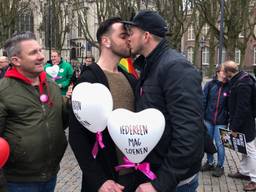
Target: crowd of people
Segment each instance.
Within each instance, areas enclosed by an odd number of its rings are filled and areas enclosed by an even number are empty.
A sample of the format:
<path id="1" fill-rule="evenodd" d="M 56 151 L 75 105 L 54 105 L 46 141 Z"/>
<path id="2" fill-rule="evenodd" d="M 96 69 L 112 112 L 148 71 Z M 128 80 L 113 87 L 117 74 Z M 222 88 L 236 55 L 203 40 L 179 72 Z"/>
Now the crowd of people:
<path id="1" fill-rule="evenodd" d="M 239 71 L 238 64 L 233 61 L 225 61 L 222 65 L 217 68 L 215 77 L 204 86 L 204 120 L 210 137 L 215 141 L 215 145 L 217 149 L 217 165 L 214 161 L 213 154 L 207 154 L 207 160 L 201 168 L 201 171 L 212 171 L 212 175 L 216 177 L 223 176 L 224 172 L 225 151 L 223 142 L 221 141 L 220 130 L 221 128 L 225 128 L 231 130 L 231 137 L 237 138 L 239 133 L 245 134 L 247 154 L 242 154 L 242 159 L 240 162 L 240 169 L 235 173 L 229 173 L 228 176 L 232 178 L 249 180 L 250 182 L 244 186 L 244 191 L 252 191 L 256 190 L 256 141 L 255 136 L 256 136 L 254 107 L 255 91 L 256 82 L 254 76 L 243 71 Z"/>
<path id="2" fill-rule="evenodd" d="M 51 51 L 51 60 L 46 63 L 41 46 L 37 41 L 33 33 L 25 32 L 14 34 L 4 45 L 7 57 L 0 57 L 0 73 L 1 77 L 0 86 L 0 136 L 8 141 L 11 151 L 9 159 L 0 172 L 0 191 L 15 192 L 54 192 L 59 165 L 67 145 L 67 139 L 64 130 L 69 127 L 69 142 L 82 171 L 81 192 L 195 192 L 198 186 L 198 177 L 199 171 L 212 171 L 214 176 L 219 177 L 224 174 L 225 149 L 220 139 L 219 128 L 228 127 L 232 130 L 232 134 L 235 138 L 238 131 L 246 135 L 248 153 L 241 161 L 241 167 L 238 172 L 229 176 L 235 178 L 250 179 L 249 183 L 244 186 L 244 190 L 256 190 L 256 168 L 255 125 L 252 104 L 254 80 L 249 74 L 238 70 L 237 63 L 228 60 L 216 69 L 216 77 L 205 86 L 203 91 L 201 86 L 202 78 L 197 69 L 181 54 L 169 47 L 166 37 L 167 25 L 163 18 L 155 11 L 144 10 L 137 13 L 131 21 L 124 21 L 118 17 L 109 18 L 100 24 L 96 35 L 100 51 L 99 60 L 95 61 L 94 57 L 85 57 L 85 63 L 75 68 L 61 57 L 61 53 L 56 50 Z M 152 171 L 156 174 L 156 178 L 151 180 L 142 173 L 133 169 L 127 169 L 117 172 L 114 167 L 124 163 L 124 156 L 115 144 L 106 129 L 102 133 L 106 147 L 99 151 L 97 158 L 93 158 L 91 151 L 95 142 L 95 134 L 84 128 L 77 119 L 68 100 L 72 97 L 72 87 L 84 82 L 104 84 L 111 92 L 114 108 L 124 108 L 134 112 L 138 112 L 150 108 L 155 108 L 162 112 L 165 118 L 165 127 L 163 135 L 158 143 L 145 159 L 151 166 Z M 120 59 L 136 55 L 134 64 L 141 67 L 140 75 L 138 79 L 118 66 Z M 216 166 L 212 154 L 207 154 L 207 162 L 201 167 L 201 163 L 205 150 L 205 125 L 211 139 L 215 141 L 218 157 Z"/>

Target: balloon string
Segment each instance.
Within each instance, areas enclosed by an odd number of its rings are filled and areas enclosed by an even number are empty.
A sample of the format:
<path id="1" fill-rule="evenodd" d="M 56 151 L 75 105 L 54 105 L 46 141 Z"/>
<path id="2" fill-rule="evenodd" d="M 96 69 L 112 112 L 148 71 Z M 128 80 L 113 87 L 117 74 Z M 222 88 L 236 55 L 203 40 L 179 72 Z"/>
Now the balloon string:
<path id="1" fill-rule="evenodd" d="M 123 158 L 124 164 L 117 166 L 115 168 L 116 171 L 120 171 L 121 169 L 125 169 L 134 167 L 136 169 L 134 170 L 138 170 L 140 171 L 144 174 L 150 179 L 152 180 L 156 179 L 156 175 L 150 170 L 150 164 L 146 162 L 139 164 L 134 163 L 130 161 L 125 157 Z"/>
<path id="2" fill-rule="evenodd" d="M 95 159 L 98 153 L 99 147 L 99 145 L 102 150 L 104 147 L 105 147 L 103 141 L 102 133 L 101 132 L 97 132 L 96 135 L 96 140 L 93 148 L 92 151 L 93 158 Z"/>

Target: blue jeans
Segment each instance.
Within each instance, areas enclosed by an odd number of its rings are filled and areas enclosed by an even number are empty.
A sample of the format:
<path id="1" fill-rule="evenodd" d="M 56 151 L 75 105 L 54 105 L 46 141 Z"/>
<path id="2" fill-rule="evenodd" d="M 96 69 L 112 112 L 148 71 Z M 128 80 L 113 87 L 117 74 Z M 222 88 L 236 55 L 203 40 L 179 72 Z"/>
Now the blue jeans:
<path id="1" fill-rule="evenodd" d="M 227 126 L 225 125 L 214 125 L 207 121 L 205 121 L 205 124 L 208 130 L 208 133 L 213 140 L 214 140 L 216 148 L 217 148 L 217 152 L 218 158 L 217 165 L 221 167 L 223 167 L 224 163 L 225 155 L 225 151 L 224 146 L 221 140 L 219 129 L 221 128 L 225 128 Z M 214 158 L 212 154 L 207 154 L 207 162 L 210 164 L 214 164 Z"/>
<path id="2" fill-rule="evenodd" d="M 189 183 L 182 185 L 176 188 L 176 192 L 196 192 L 196 190 L 199 184 L 198 181 L 198 173 Z"/>
<path id="3" fill-rule="evenodd" d="M 45 182 L 8 182 L 7 184 L 8 192 L 54 192 L 55 187 L 56 183 L 56 176 Z"/>

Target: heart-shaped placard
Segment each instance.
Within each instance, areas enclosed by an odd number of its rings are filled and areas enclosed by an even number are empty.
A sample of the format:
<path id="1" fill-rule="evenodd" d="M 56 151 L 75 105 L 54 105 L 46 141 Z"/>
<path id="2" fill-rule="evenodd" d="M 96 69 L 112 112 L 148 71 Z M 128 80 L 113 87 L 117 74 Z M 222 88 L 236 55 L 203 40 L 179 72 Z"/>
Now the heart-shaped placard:
<path id="1" fill-rule="evenodd" d="M 112 96 L 108 88 L 102 84 L 96 83 L 92 83 L 84 82 L 77 85 L 74 89 L 72 93 L 72 105 L 73 111 L 76 117 L 81 124 L 90 131 L 94 133 L 101 132 L 106 128 L 107 124 L 107 120 L 109 115 L 113 109 L 113 101 Z"/>
<path id="2" fill-rule="evenodd" d="M 52 77 L 52 78 L 56 78 L 58 75 L 59 70 L 59 66 L 58 65 L 54 65 L 50 67 L 47 67 L 46 69 L 46 73 Z"/>
<path id="3" fill-rule="evenodd" d="M 10 152 L 10 150 L 9 145 L 6 140 L 0 137 L 0 168 L 2 168 L 8 159 Z"/>
<path id="4" fill-rule="evenodd" d="M 143 161 L 150 152 L 156 145 L 160 139 L 163 133 L 165 126 L 165 119 L 163 115 L 159 110 L 151 108 L 142 111 L 137 113 L 134 113 L 125 109 L 120 108 L 115 110 L 109 115 L 108 122 L 108 130 L 110 135 L 114 142 L 123 153 L 131 162 L 135 163 L 139 163 Z"/>

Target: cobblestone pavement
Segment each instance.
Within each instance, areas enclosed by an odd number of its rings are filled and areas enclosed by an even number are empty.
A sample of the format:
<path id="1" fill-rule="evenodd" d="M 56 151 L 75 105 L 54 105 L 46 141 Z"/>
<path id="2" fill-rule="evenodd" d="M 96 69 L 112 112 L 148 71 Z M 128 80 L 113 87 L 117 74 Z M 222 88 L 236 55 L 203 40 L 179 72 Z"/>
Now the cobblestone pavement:
<path id="1" fill-rule="evenodd" d="M 243 192 L 243 185 L 247 183 L 249 181 L 244 181 L 237 179 L 233 179 L 227 176 L 228 173 L 232 172 L 232 173 L 236 172 L 238 167 L 239 167 L 239 162 L 242 156 L 238 153 L 233 151 L 226 148 L 225 149 L 226 157 L 224 165 L 225 172 L 224 175 L 218 178 L 214 177 L 211 176 L 211 172 L 200 172 L 199 179 L 200 185 L 198 189 L 198 192 Z M 203 162 L 205 162 L 207 158 L 204 158 Z"/>
<path id="2" fill-rule="evenodd" d="M 200 172 L 199 177 L 199 183 L 198 192 L 243 192 L 243 185 L 247 182 L 240 180 L 234 179 L 227 177 L 227 174 L 231 172 L 236 172 L 239 165 L 239 161 L 241 158 L 240 154 L 226 148 L 226 158 L 224 166 L 225 170 L 225 174 L 218 178 L 211 176 L 211 172 Z M 69 146 L 68 147 L 61 163 L 61 168 L 59 173 L 58 178 L 57 184 L 55 192 L 80 192 L 81 184 L 81 172 L 79 168 L 76 160 Z M 206 79 L 205 78 L 202 84 L 203 84 L 211 79 Z M 204 157 L 203 162 L 207 161 Z"/>
<path id="3" fill-rule="evenodd" d="M 71 149 L 69 145 L 68 145 L 67 149 L 61 162 L 60 166 L 60 170 L 58 174 L 56 187 L 55 192 L 80 192 L 81 186 L 81 182 L 82 174 L 79 167 L 77 162 Z"/>
<path id="4" fill-rule="evenodd" d="M 247 182 L 235 179 L 232 179 L 226 176 L 228 173 L 236 171 L 239 165 L 239 161 L 241 158 L 240 154 L 230 150 L 226 149 L 226 158 L 224 166 L 225 168 L 225 175 L 219 178 L 212 177 L 210 172 L 206 172 L 200 173 L 199 177 L 199 181 L 200 185 L 199 184 L 198 192 L 243 192 L 243 185 Z M 76 161 L 72 151 L 68 145 L 68 147 L 61 163 L 61 167 L 60 171 L 58 175 L 58 179 L 56 188 L 55 192 L 80 192 L 81 182 L 81 172 Z M 203 161 L 205 161 L 205 157 Z"/>

